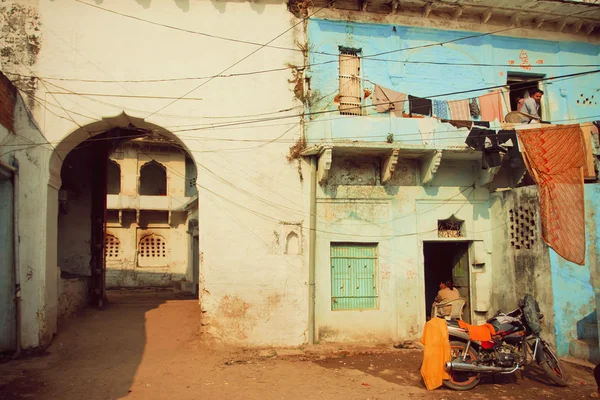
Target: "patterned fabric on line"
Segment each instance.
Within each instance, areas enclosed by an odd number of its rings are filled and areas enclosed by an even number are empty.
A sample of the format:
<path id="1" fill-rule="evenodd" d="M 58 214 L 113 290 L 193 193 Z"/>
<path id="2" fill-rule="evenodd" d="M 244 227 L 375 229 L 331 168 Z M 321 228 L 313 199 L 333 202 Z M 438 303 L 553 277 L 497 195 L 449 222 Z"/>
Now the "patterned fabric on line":
<path id="1" fill-rule="evenodd" d="M 518 131 L 519 144 L 528 171 L 538 186 L 540 197 L 542 228 L 542 234 L 544 241 L 565 259 L 584 266 L 586 243 L 585 234 L 584 189 L 583 169 L 585 162 L 585 155 L 583 135 L 580 125 L 558 125 L 536 129 Z"/>
<path id="2" fill-rule="evenodd" d="M 440 119 L 449 119 L 449 115 L 448 102 L 443 100 L 433 100 L 433 115 Z"/>
<path id="3" fill-rule="evenodd" d="M 468 100 L 463 100 L 448 101 L 448 105 L 450 110 L 451 118 L 453 120 L 460 120 L 464 121 L 471 120 L 469 105 Z"/>

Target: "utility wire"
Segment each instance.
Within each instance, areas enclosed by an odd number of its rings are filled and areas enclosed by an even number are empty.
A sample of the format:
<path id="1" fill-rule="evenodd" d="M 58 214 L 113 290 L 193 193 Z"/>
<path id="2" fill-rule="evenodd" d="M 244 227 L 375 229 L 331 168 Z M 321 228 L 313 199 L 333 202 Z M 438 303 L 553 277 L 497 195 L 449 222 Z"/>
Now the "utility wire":
<path id="1" fill-rule="evenodd" d="M 211 38 L 256 46 L 260 48 L 266 47 L 271 48 L 296 52 L 306 52 L 301 49 L 270 45 L 271 41 L 266 44 L 215 35 L 160 23 L 148 20 L 95 5 L 79 0 L 75 0 L 80 3 L 110 13 L 142 22 L 178 31 Z M 382 55 L 434 46 L 441 46 L 459 41 L 487 36 L 522 28 L 519 26 L 514 26 L 485 33 L 470 35 L 445 41 L 427 45 L 423 45 L 366 55 L 361 57 L 381 61 L 392 61 L 388 60 L 375 59 L 375 57 Z M 549 19 L 544 21 L 544 23 L 552 22 L 594 11 L 593 9 L 589 9 L 562 16 Z M 339 57 L 339 54 L 310 50 L 306 51 L 311 54 L 316 54 L 334 57 Z M 505 66 L 501 64 L 442 64 L 441 65 L 456 65 L 497 66 Z M 307 20 L 319 11 L 327 7 L 330 1 L 326 5 L 302 20 Z M 434 64 L 434 62 L 422 62 L 425 63 L 430 63 Z M 195 78 L 199 80 L 204 78 Z M 598 65 L 593 66 L 598 68 Z M 576 67 L 578 65 L 571 65 Z"/>
<path id="2" fill-rule="evenodd" d="M 309 117 L 325 114 L 338 113 L 340 110 L 326 110 L 314 111 L 301 114 L 296 114 L 284 116 L 270 117 L 235 121 L 218 124 L 209 124 L 202 126 L 192 128 L 178 129 L 170 129 L 171 133 L 197 131 L 209 129 L 227 128 L 241 125 L 247 127 L 251 124 L 262 122 L 267 122 L 283 120 L 292 118 Z M 537 79 L 532 79 L 521 82 L 524 83 L 531 83 L 532 87 L 537 87 L 538 82 L 553 81 L 558 81 L 575 78 L 600 72 L 600 70 L 588 71 L 545 78 Z M 502 88 L 508 86 L 505 84 L 480 88 L 441 94 L 436 94 L 422 97 L 429 98 L 433 98 L 457 95 Z M 355 108 L 365 109 L 385 105 L 396 104 L 401 102 L 383 102 L 381 103 L 374 103 L 370 105 L 357 105 Z M 66 90 L 68 90 L 50 82 L 50 85 Z M 277 113 L 287 111 L 287 109 L 274 112 Z M 114 107 L 122 109 L 121 106 L 111 105 Z M 492 92 L 483 95 L 494 95 Z M 100 102 L 104 104 L 110 105 L 110 103 Z M 77 94 L 77 92 L 69 91 L 72 93 Z M 89 99 L 93 101 L 100 101 L 93 99 Z M 345 117 L 340 115 L 340 119 Z M 318 122 L 316 121 L 311 121 L 311 123 Z"/>
<path id="3" fill-rule="evenodd" d="M 226 123 L 218 125 L 214 125 L 209 128 L 197 128 L 174 130 L 172 132 L 196 131 L 206 129 L 211 129 L 217 127 L 226 127 L 235 126 L 241 124 L 248 124 L 260 122 L 273 121 L 292 118 L 296 118 L 300 116 L 309 117 L 316 115 L 330 114 L 339 112 L 339 110 L 321 110 L 323 111 L 309 112 L 301 115 L 283 116 L 279 117 L 263 118 L 251 120 Z M 452 92 L 441 94 L 436 94 L 422 97 L 429 99 L 483 91 L 507 87 L 506 83 L 501 85 L 497 85 L 474 89 Z M 539 79 L 532 79 L 527 81 L 523 81 L 523 83 L 528 83 L 550 81 L 565 78 L 573 78 L 600 72 L 600 70 L 592 70 L 594 71 L 589 71 Z M 362 109 L 376 107 L 380 105 L 387 105 L 399 103 L 400 102 L 384 102 L 368 105 L 358 105 L 353 108 Z"/>
<path id="4" fill-rule="evenodd" d="M 284 35 L 288 32 L 292 30 L 305 21 L 326 7 L 335 0 L 330 0 L 326 5 L 320 8 L 298 22 L 283 32 L 279 34 L 244 57 L 235 62 L 218 73 L 217 75 L 222 74 L 226 72 L 235 66 L 239 64 L 253 55 L 268 45 Z M 147 118 L 153 115 L 169 106 L 173 104 L 180 99 L 188 95 L 212 81 L 215 78 L 210 78 L 199 85 L 188 91 L 181 96 L 177 99 L 170 102 L 164 106 L 160 108 L 154 112 L 146 116 Z"/>
<path id="5" fill-rule="evenodd" d="M 260 146 L 276 142 L 283 143 L 296 143 L 294 139 L 283 141 L 279 138 L 284 135 L 279 136 L 274 139 L 237 139 L 210 137 L 204 137 L 177 135 L 178 138 L 196 141 L 212 141 L 235 142 L 264 143 Z M 600 119 L 600 115 L 594 115 L 586 117 L 565 119 L 553 121 L 556 122 L 571 122 L 572 124 L 592 122 L 588 120 Z M 388 136 L 386 135 L 345 136 L 341 136 L 337 138 L 353 141 L 360 139 L 372 139 L 381 138 L 382 142 Z M 465 139 L 467 136 L 446 136 L 442 137 L 437 137 L 432 140 L 435 142 L 442 142 L 446 140 Z M 398 145 L 415 142 L 422 143 L 422 138 L 404 140 L 400 139 L 393 142 Z M 53 142 L 35 143 L 38 145 L 67 143 L 80 143 L 81 141 L 58 140 Z M 423 132 L 405 132 L 399 138 L 417 136 L 421 136 Z M 92 137 L 85 140 L 91 142 L 116 140 L 116 138 L 96 138 Z M 454 128 L 456 129 L 440 131 L 436 130 L 434 134 L 453 133 L 457 133 L 461 128 Z M 527 130 L 522 128 L 528 124 L 515 124 L 515 130 Z M 511 136 L 513 134 L 496 133 L 497 137 Z M 494 129 L 481 126 L 473 124 L 474 127 L 478 127 L 486 129 Z M 99 133 L 107 131 L 105 129 L 98 131 L 92 131 L 92 133 Z M 468 121 L 474 123 L 487 121 Z M 11 146 L 11 144 L 7 144 L 3 146 Z M 321 142 L 317 142 L 314 144 L 321 144 Z M 510 129 L 505 126 L 503 129 Z M 235 148 L 230 150 L 239 150 Z M 214 151 L 205 151 L 209 153 Z M 516 129 L 517 125 L 520 129 Z M 201 153 L 201 150 L 196 152 Z M 257 148 L 257 146 L 251 148 Z"/>

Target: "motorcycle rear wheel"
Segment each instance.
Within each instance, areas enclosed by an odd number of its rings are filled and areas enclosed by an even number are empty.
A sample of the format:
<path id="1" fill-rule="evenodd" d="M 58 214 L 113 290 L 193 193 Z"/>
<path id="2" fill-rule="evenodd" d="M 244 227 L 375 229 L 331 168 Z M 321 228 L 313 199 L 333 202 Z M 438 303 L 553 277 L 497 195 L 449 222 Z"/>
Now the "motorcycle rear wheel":
<path id="1" fill-rule="evenodd" d="M 463 391 L 465 390 L 469 390 L 477 386 L 480 381 L 480 376 L 478 373 L 457 371 L 449 371 L 450 379 L 442 381 L 445 386 L 451 389 Z M 450 343 L 452 359 L 453 360 L 463 355 L 466 348 L 466 343 L 458 341 L 451 341 Z M 474 363 L 477 359 L 477 352 L 470 346 L 466 359 L 464 362 L 469 363 Z"/>
<path id="2" fill-rule="evenodd" d="M 544 370 L 546 374 L 556 385 L 564 387 L 568 385 L 568 381 L 566 373 L 563 367 L 558 359 L 549 347 L 547 343 L 543 342 L 543 351 L 538 354 L 536 358 L 538 363 Z"/>

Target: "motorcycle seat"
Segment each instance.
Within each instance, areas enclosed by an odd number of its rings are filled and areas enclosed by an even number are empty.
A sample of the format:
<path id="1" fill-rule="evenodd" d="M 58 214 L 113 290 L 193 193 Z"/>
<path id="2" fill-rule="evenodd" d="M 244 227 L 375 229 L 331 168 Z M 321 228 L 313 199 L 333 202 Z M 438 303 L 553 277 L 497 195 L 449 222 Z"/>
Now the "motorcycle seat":
<path id="1" fill-rule="evenodd" d="M 505 323 L 503 324 L 496 320 L 493 320 L 489 322 L 495 329 L 497 334 L 504 332 L 512 331 L 514 328 L 514 326 L 510 324 Z"/>

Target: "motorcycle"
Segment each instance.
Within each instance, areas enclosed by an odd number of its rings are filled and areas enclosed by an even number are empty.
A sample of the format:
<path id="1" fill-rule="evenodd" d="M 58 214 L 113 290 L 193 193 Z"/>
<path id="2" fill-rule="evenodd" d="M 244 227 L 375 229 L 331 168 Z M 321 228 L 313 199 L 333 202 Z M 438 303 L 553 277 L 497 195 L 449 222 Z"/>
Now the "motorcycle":
<path id="1" fill-rule="evenodd" d="M 517 309 L 507 314 L 500 312 L 486 322 L 493 326 L 496 332 L 490 341 L 472 341 L 467 330 L 460 328 L 456 320 L 447 320 L 452 357 L 451 361 L 445 362 L 445 367 L 451 378 L 443 382 L 446 387 L 456 390 L 468 390 L 474 388 L 480 381 L 482 374 L 511 374 L 533 361 L 540 365 L 551 380 L 558 386 L 567 386 L 567 377 L 564 369 L 547 342 L 540 337 L 541 329 L 540 322 L 543 318 L 537 302 L 532 295 L 527 294 L 519 302 Z"/>

